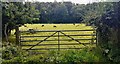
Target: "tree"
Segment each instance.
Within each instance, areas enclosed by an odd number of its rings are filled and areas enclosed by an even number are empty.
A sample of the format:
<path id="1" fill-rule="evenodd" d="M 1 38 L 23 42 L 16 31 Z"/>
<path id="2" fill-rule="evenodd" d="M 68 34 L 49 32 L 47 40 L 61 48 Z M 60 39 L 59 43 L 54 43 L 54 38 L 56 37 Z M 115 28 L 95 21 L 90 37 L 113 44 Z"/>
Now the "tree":
<path id="1" fill-rule="evenodd" d="M 77 23 L 79 23 L 83 20 L 84 12 L 85 5 L 83 4 L 79 5 L 76 5 L 72 7 L 71 11 L 72 15 L 71 15 L 73 19 L 72 18 L 72 22 Z"/>
<path id="2" fill-rule="evenodd" d="M 99 22 L 103 14 L 104 14 L 112 8 L 113 8 L 113 4 L 112 4 L 108 2 L 109 3 L 105 2 L 101 2 L 99 3 L 88 4 L 85 6 L 84 13 L 84 17 L 83 15 L 84 19 L 83 22 L 87 24 L 88 25 L 94 25 L 98 26 L 99 24 Z"/>
<path id="3" fill-rule="evenodd" d="M 119 54 L 120 50 L 119 52 L 120 46 L 120 28 L 119 30 L 120 26 L 120 18 L 119 20 L 120 16 L 120 11 L 119 13 L 120 8 L 119 5 L 120 7 L 120 2 L 113 2 L 115 3 L 110 3 L 108 4 L 113 6 L 111 7 L 107 7 L 106 10 L 107 10 L 106 13 L 103 14 L 101 18 L 97 27 L 99 28 L 99 37 L 100 35 L 99 43 L 102 49 L 108 49 L 109 51 L 109 55 L 108 53 L 107 58 L 111 61 L 115 62 L 119 62 L 120 60 L 119 61 L 120 55 L 119 57 L 120 53 Z"/>
<path id="4" fill-rule="evenodd" d="M 39 13 L 38 10 L 35 10 L 33 3 L 26 2 L 24 5 L 23 2 L 3 2 L 2 10 L 3 8 L 2 15 L 2 21 L 3 21 L 2 25 L 3 29 L 2 27 L 3 31 L 2 29 L 3 33 L 2 31 L 3 35 L 4 38 L 6 36 L 7 39 L 8 35 L 10 35 L 11 30 L 16 28 L 14 27 L 17 25 L 23 25 L 23 24 L 32 22 L 34 20 L 39 20 L 36 18 L 40 18 L 38 17 Z"/>

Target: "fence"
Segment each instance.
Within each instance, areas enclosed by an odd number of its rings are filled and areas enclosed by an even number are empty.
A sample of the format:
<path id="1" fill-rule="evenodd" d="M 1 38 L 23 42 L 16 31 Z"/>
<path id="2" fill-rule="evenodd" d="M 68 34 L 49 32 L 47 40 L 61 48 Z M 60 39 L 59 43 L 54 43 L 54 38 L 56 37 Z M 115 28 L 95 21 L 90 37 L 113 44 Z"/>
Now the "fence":
<path id="1" fill-rule="evenodd" d="M 90 44 L 96 44 L 97 41 L 96 30 L 91 29 L 89 30 L 36 30 L 35 33 L 42 33 L 40 34 L 45 33 L 45 34 L 47 33 L 51 33 L 47 35 L 22 35 L 22 33 L 29 33 L 29 31 L 19 31 L 18 27 L 17 29 L 16 34 L 16 43 L 17 41 L 16 45 L 17 44 L 21 47 L 28 47 L 26 48 L 21 48 L 24 50 L 50 50 L 55 49 L 59 50 L 64 49 L 80 49 L 83 47 L 79 48 L 81 47 L 76 47 L 72 48 L 74 47 L 68 47 L 70 48 L 66 47 L 68 45 L 72 45 L 72 46 L 76 45 L 80 45 L 80 44 L 84 46 L 86 46 Z M 42 40 L 27 40 L 27 38 L 31 38 L 29 39 L 36 38 L 42 38 Z M 53 42 L 56 41 L 58 42 L 53 44 L 53 43 L 44 44 L 42 43 L 46 41 L 48 42 L 53 41 Z M 63 41 L 69 41 L 67 42 L 71 41 L 75 41 L 75 43 L 60 43 Z M 86 32 L 91 32 L 91 34 L 78 34 L 76 33 L 81 33 L 82 31 L 83 33 Z M 25 42 L 31 43 L 30 42 L 34 43 L 32 42 L 38 42 L 34 44 L 26 44 L 28 45 L 22 43 L 26 43 Z M 88 41 L 88 40 L 91 42 L 85 42 L 87 43 L 80 42 L 83 40 Z M 57 46 L 56 48 L 47 48 L 50 46 L 54 46 L 52 47 Z M 88 37 L 86 36 L 90 36 L 93 38 L 82 38 L 83 37 Z M 59 38 L 63 38 L 61 37 L 66 37 L 70 39 L 63 39 L 65 38 L 61 39 Z M 58 38 L 56 39 L 48 39 L 52 37 L 54 38 Z M 75 34 L 66 34 L 69 33 L 72 32 Z M 41 47 L 39 48 L 33 48 L 37 46 Z M 73 37 L 78 37 L 80 36 L 81 38 L 75 38 Z M 41 48 L 43 46 L 47 46 L 45 48 Z M 61 47 L 61 46 L 65 46 L 65 47 Z"/>

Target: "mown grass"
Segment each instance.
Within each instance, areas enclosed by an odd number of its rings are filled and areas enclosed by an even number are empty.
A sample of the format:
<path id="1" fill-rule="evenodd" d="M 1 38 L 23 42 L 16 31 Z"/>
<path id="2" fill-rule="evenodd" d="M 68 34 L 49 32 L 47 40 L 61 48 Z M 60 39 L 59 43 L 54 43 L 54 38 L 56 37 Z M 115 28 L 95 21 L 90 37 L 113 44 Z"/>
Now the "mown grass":
<path id="1" fill-rule="evenodd" d="M 21 31 L 24 31 L 30 29 L 43 30 L 74 30 L 87 29 L 94 29 L 90 26 L 86 26 L 85 24 L 74 24 L 76 25 L 70 24 L 26 24 L 25 23 L 26 27 L 22 26 L 20 28 Z M 12 35 L 15 31 L 14 29 L 12 32 Z M 43 27 L 41 26 L 44 25 Z M 52 27 L 55 26 L 57 27 Z"/>
<path id="2" fill-rule="evenodd" d="M 30 29 L 39 30 L 85 30 L 94 29 L 90 26 L 86 26 L 85 24 L 74 24 L 76 25 L 72 24 L 25 24 L 25 26 L 21 26 L 19 29 L 21 30 L 19 31 L 26 31 Z M 38 32 L 34 34 L 28 33 L 21 33 L 21 36 L 49 36 L 55 32 Z M 83 31 L 79 32 L 62 32 L 68 35 L 73 35 L 88 34 L 94 34 L 93 31 Z M 75 43 L 79 43 L 66 36 L 61 36 L 60 39 L 61 40 L 68 39 L 68 41 L 60 41 L 60 44 L 66 44 Z M 54 41 L 45 41 L 39 44 L 58 44 L 58 37 L 51 37 L 46 40 L 56 40 Z M 82 45 L 83 44 L 80 44 L 76 45 L 61 45 L 60 48 L 77 48 L 86 47 L 87 46 Z M 77 39 L 88 39 L 95 38 L 95 36 L 71 36 L 72 38 Z M 23 38 L 20 40 L 43 40 L 47 37 L 33 37 L 31 38 Z M 37 46 L 33 47 L 33 49 L 38 48 L 58 48 L 58 45 L 50 45 L 48 46 Z M 27 45 L 32 44 L 30 45 L 35 45 L 39 42 L 22 42 L 22 45 Z M 90 40 L 78 40 L 82 43 L 92 43 L 96 41 L 94 40 L 93 42 Z M 28 49 L 32 46 L 25 46 L 21 47 L 24 49 Z M 88 48 L 89 47 L 94 47 L 95 45 L 95 44 L 93 45 L 87 45 Z M 12 34 L 14 34 L 15 30 L 14 31 L 13 29 Z M 60 35 L 63 35 L 63 34 L 60 33 Z M 54 34 L 57 35 L 59 34 Z M 54 27 L 55 26 L 57 27 Z"/>

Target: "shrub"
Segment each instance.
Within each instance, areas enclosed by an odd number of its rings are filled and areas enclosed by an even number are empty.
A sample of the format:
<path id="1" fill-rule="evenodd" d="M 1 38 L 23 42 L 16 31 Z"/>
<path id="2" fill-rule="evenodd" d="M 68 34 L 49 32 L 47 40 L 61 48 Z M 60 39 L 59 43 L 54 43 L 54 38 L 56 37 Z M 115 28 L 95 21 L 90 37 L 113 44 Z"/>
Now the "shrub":
<path id="1" fill-rule="evenodd" d="M 90 62 L 104 62 L 104 56 L 103 58 L 101 52 L 98 48 L 92 49 L 84 48 L 86 49 L 78 50 L 62 50 L 58 51 L 54 50 L 50 51 L 46 54 L 42 55 L 33 55 L 25 57 L 23 55 L 15 57 L 9 60 L 5 60 L 4 59 L 3 64 L 9 63 L 7 64 L 15 62 L 17 63 L 26 64 L 39 64 L 50 63 L 54 64 L 59 63 L 68 63 L 66 64 L 71 63 L 75 63 Z"/>
<path id="2" fill-rule="evenodd" d="M 15 47 L 7 46 L 8 47 L 3 47 L 2 54 L 2 58 L 8 60 L 12 58 L 12 57 L 17 55 L 17 49 Z"/>
<path id="3" fill-rule="evenodd" d="M 20 57 L 25 56 L 27 56 L 27 51 L 26 53 L 23 51 L 18 48 L 20 47 L 10 45 L 9 46 L 3 47 L 2 52 L 2 59 L 9 60 L 15 57 L 19 57 L 20 55 Z"/>

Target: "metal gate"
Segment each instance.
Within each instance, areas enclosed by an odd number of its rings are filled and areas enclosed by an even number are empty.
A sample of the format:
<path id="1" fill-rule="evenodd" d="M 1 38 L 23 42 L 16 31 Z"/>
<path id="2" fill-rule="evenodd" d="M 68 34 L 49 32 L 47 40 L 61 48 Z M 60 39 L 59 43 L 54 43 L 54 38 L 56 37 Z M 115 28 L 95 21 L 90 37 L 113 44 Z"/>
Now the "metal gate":
<path id="1" fill-rule="evenodd" d="M 50 50 L 54 49 L 52 50 L 57 49 L 57 50 L 68 49 L 81 49 L 87 46 L 88 45 L 93 44 L 91 45 L 96 45 L 97 40 L 96 35 L 96 30 L 91 29 L 89 30 L 41 30 L 35 31 L 35 34 L 32 34 L 28 31 L 16 31 L 19 32 L 16 37 L 17 37 L 16 41 L 19 43 L 19 47 L 20 45 L 22 50 L 28 50 L 26 51 L 31 50 Z M 71 46 L 78 46 L 76 45 L 80 45 L 83 47 L 70 47 Z M 82 33 L 87 33 L 85 32 L 90 32 L 90 34 L 84 34 Z M 74 41 L 74 43 L 69 43 L 70 41 Z M 51 41 L 55 43 L 47 43 Z M 84 42 L 84 43 L 81 41 L 90 41 L 88 42 Z M 66 41 L 68 42 L 65 43 L 61 43 L 65 41 Z M 44 43 L 46 40 L 47 44 L 44 44 Z M 53 46 L 53 48 L 48 48 L 51 46 Z M 65 39 L 64 37 L 68 38 L 70 39 Z M 81 38 L 83 37 L 85 37 L 87 38 Z M 86 37 L 90 37 L 91 38 L 88 38 Z M 27 43 L 27 44 L 24 43 L 28 42 Z M 45 33 L 44 35 L 42 34 Z M 37 38 L 36 40 L 34 39 Z M 37 46 L 38 48 L 35 47 Z M 47 47 L 42 47 L 45 46 Z M 65 46 L 70 46 L 68 47 Z M 64 47 L 62 47 L 63 45 Z M 81 34 L 78 34 L 79 33 Z M 45 35 L 46 34 L 48 35 Z M 51 38 L 53 39 L 50 39 Z M 55 38 L 57 39 L 54 39 Z M 37 43 L 34 43 L 35 42 Z M 30 44 L 31 43 L 33 44 Z M 55 46 L 57 47 L 54 47 Z"/>

